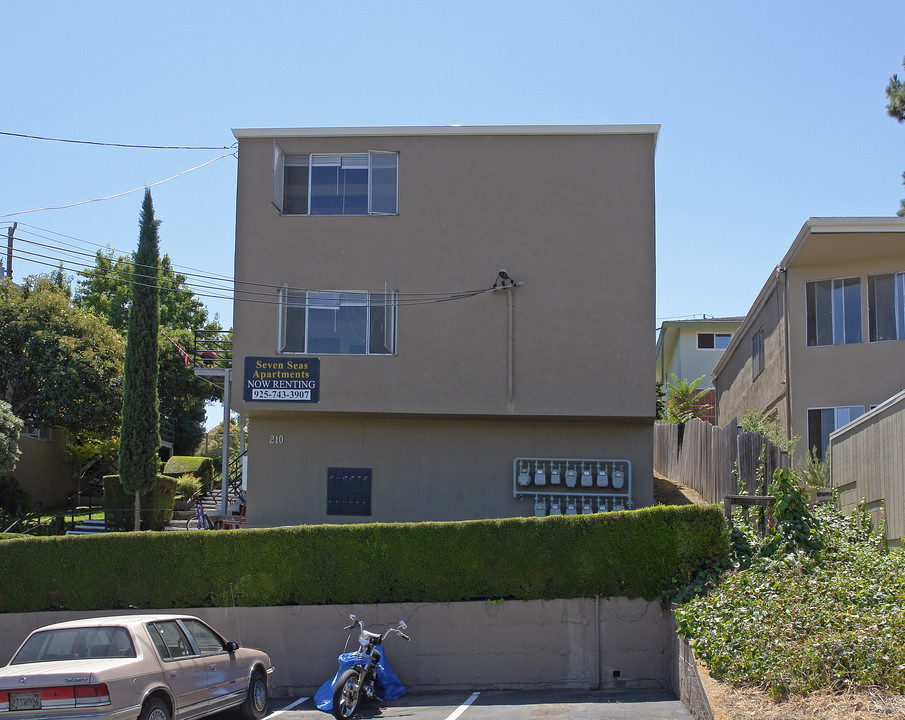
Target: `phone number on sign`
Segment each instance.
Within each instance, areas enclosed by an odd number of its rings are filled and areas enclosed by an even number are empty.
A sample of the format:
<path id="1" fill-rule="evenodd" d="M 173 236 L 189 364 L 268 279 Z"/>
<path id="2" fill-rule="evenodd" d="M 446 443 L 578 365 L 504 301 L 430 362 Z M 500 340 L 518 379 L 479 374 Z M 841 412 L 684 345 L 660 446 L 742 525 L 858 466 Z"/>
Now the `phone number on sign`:
<path id="1" fill-rule="evenodd" d="M 311 400 L 311 389 L 299 390 L 269 389 L 252 389 L 252 400 Z"/>

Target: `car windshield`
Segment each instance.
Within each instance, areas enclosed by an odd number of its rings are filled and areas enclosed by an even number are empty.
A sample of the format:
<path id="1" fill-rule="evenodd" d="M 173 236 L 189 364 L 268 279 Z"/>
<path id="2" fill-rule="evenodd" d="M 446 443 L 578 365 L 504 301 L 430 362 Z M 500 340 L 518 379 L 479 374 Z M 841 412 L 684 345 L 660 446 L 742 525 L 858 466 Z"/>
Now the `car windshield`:
<path id="1" fill-rule="evenodd" d="M 11 665 L 62 660 L 102 658 L 116 658 L 137 657 L 129 632 L 123 627 L 102 626 L 59 629 L 34 632 L 26 641 L 11 661 Z"/>

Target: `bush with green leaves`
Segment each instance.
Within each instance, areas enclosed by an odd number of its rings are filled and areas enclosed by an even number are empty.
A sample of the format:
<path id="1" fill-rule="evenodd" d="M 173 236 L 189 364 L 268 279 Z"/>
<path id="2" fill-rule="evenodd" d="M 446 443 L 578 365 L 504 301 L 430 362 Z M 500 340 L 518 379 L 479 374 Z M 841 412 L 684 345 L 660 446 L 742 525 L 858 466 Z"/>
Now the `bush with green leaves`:
<path id="1" fill-rule="evenodd" d="M 785 494 L 776 502 L 777 529 L 765 540 L 746 568 L 738 562 L 706 595 L 698 595 L 676 609 L 677 629 L 716 678 L 741 685 L 763 687 L 775 695 L 802 694 L 820 690 L 843 691 L 875 685 L 905 692 L 905 572 L 905 554 L 900 549 L 891 553 L 860 515 L 842 517 L 832 505 L 819 506 L 812 512 L 798 504 L 802 497 L 786 484 L 794 475 L 775 480 L 772 490 Z"/>

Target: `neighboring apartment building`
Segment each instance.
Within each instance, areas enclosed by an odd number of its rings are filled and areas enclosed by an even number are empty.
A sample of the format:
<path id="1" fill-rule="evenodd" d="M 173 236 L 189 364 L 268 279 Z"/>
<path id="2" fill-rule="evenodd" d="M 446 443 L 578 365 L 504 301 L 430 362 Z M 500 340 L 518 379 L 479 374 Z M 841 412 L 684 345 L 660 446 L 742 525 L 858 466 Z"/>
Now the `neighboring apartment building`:
<path id="1" fill-rule="evenodd" d="M 704 375 L 699 387 L 703 388 L 712 387 L 712 372 L 744 318 L 738 317 L 728 317 L 722 318 L 707 317 L 699 319 L 665 321 L 661 324 L 656 346 L 656 383 L 666 385 L 674 375 L 681 380 L 692 381 Z"/>
<path id="2" fill-rule="evenodd" d="M 830 433 L 905 388 L 905 218 L 811 218 L 805 223 L 786 254 L 767 281 L 713 373 L 717 396 L 718 424 L 723 425 L 751 409 L 774 414 L 789 435 L 801 437 L 795 456 L 799 463 L 814 446 L 822 457 L 829 444 Z"/>
<path id="3" fill-rule="evenodd" d="M 248 418 L 248 524 L 257 526 L 333 522 L 452 520 L 588 511 L 652 504 L 653 355 L 648 333 L 654 319 L 655 251 L 654 156 L 659 126 L 550 127 L 431 127 L 233 131 L 239 142 L 232 406 Z"/>
<path id="4" fill-rule="evenodd" d="M 662 387 L 665 392 L 674 375 L 680 380 L 692 381 L 703 377 L 698 387 L 702 389 L 712 388 L 711 372 L 728 346 L 733 334 L 738 328 L 743 318 L 706 318 L 665 321 L 660 326 L 656 348 L 656 384 Z M 711 407 L 701 417 L 711 422 L 716 422 L 714 393 L 710 392 L 701 401 Z"/>

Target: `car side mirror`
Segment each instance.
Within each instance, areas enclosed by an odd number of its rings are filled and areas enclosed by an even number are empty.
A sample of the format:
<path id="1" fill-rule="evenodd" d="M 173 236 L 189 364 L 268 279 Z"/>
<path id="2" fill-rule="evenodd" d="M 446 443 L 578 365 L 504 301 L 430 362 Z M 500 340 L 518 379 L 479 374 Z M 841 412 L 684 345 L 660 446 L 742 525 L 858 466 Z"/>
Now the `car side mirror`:
<path id="1" fill-rule="evenodd" d="M 225 646 L 226 651 L 231 654 L 235 653 L 240 647 L 238 643 L 234 641 L 228 641 Z"/>

